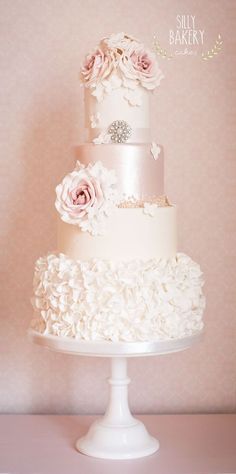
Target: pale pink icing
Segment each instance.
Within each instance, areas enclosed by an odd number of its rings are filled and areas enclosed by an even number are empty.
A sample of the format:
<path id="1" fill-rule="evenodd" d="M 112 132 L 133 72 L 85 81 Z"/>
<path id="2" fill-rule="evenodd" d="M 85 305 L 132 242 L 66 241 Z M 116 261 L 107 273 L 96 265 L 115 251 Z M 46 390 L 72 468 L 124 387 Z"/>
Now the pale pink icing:
<path id="1" fill-rule="evenodd" d="M 83 164 L 87 165 L 92 162 L 101 161 L 104 166 L 109 169 L 114 169 L 117 177 L 117 183 L 118 189 L 126 198 L 133 197 L 137 199 L 146 199 L 164 194 L 164 160 L 162 147 L 158 160 L 154 160 L 150 150 L 151 144 L 107 144 L 105 145 L 83 144 L 76 148 L 76 158 Z"/>

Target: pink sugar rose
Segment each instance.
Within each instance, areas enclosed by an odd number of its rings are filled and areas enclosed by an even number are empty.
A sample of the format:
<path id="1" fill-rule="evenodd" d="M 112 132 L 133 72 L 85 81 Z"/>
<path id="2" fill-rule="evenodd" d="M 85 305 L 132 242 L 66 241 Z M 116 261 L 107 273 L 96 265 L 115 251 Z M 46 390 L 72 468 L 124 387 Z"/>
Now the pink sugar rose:
<path id="1" fill-rule="evenodd" d="M 105 222 L 107 218 L 113 211 L 117 203 L 119 198 L 115 184 L 117 180 L 115 175 L 114 170 L 110 170 L 104 167 L 101 162 L 91 163 L 85 167 L 84 165 L 77 161 L 74 171 L 66 175 L 60 184 L 56 188 L 56 199 L 55 206 L 60 215 L 61 219 L 66 223 L 79 226 L 82 231 L 87 231 L 94 235 L 100 235 L 104 232 Z"/>
<path id="2" fill-rule="evenodd" d="M 110 50 L 98 48 L 95 52 L 87 56 L 84 64 L 81 70 L 81 76 L 82 80 L 85 84 L 85 86 L 89 87 L 94 84 L 104 79 L 111 74 L 115 66 L 115 60 L 113 52 Z"/>
<path id="3" fill-rule="evenodd" d="M 152 90 L 156 88 L 160 83 L 161 79 L 164 77 L 160 69 L 159 69 L 155 54 L 148 50 L 144 49 L 143 45 L 136 42 L 132 42 L 130 47 L 122 56 L 119 64 L 120 68 L 123 73 L 128 79 L 140 81 L 141 85 L 147 89 Z"/>
<path id="4" fill-rule="evenodd" d="M 86 215 L 91 207 L 99 208 L 103 201 L 103 193 L 99 181 L 95 178 L 91 176 L 86 176 L 86 173 L 83 169 L 79 171 L 74 171 L 66 176 L 61 183 L 56 188 L 56 193 L 57 197 L 55 205 L 63 221 L 76 224 L 80 222 L 82 218 Z"/>

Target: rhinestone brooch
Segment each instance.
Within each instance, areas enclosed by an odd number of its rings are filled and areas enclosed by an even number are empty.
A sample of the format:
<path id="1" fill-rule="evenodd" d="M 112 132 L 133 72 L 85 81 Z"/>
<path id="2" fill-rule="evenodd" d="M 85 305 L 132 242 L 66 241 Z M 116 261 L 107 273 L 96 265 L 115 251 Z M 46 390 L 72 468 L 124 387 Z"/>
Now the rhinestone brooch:
<path id="1" fill-rule="evenodd" d="M 115 120 L 110 126 L 108 130 L 109 134 L 111 134 L 111 138 L 112 142 L 118 143 L 122 143 L 127 141 L 131 135 L 132 129 L 129 125 L 128 123 L 123 120 Z"/>

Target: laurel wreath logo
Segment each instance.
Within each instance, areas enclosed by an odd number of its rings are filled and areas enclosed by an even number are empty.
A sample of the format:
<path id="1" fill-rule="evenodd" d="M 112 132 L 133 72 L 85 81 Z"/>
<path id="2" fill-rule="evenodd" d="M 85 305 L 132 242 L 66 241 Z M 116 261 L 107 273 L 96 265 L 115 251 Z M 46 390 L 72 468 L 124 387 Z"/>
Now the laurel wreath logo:
<path id="1" fill-rule="evenodd" d="M 165 49 L 161 47 L 158 39 L 155 35 L 153 45 L 157 54 L 163 58 L 169 60 L 173 58 L 173 55 L 169 54 Z"/>
<path id="2" fill-rule="evenodd" d="M 207 60 L 211 59 L 215 56 L 218 55 L 222 48 L 223 41 L 221 36 L 222 35 L 218 34 L 218 38 L 217 38 L 213 47 L 213 48 L 205 53 L 202 53 L 202 58 L 203 60 Z"/>
<path id="3" fill-rule="evenodd" d="M 213 58 L 221 52 L 223 43 L 223 39 L 219 33 L 218 36 L 213 47 L 209 50 L 206 52 L 202 52 L 201 57 L 202 60 L 208 60 Z M 157 36 L 154 36 L 154 40 L 153 44 L 156 54 L 167 60 L 173 59 L 174 56 L 161 46 Z"/>

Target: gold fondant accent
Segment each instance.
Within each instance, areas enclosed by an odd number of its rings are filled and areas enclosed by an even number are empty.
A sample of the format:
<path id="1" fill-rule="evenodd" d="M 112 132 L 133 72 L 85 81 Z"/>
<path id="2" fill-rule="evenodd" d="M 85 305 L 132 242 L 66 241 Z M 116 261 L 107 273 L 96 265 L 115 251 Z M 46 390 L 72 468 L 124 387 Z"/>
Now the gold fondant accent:
<path id="1" fill-rule="evenodd" d="M 118 206 L 120 208 L 144 208 L 144 204 L 147 203 L 151 204 L 155 204 L 159 207 L 166 207 L 171 206 L 167 196 L 163 195 L 163 196 L 154 197 L 145 199 L 146 200 L 139 200 L 132 198 L 132 197 L 128 199 L 121 202 Z"/>

